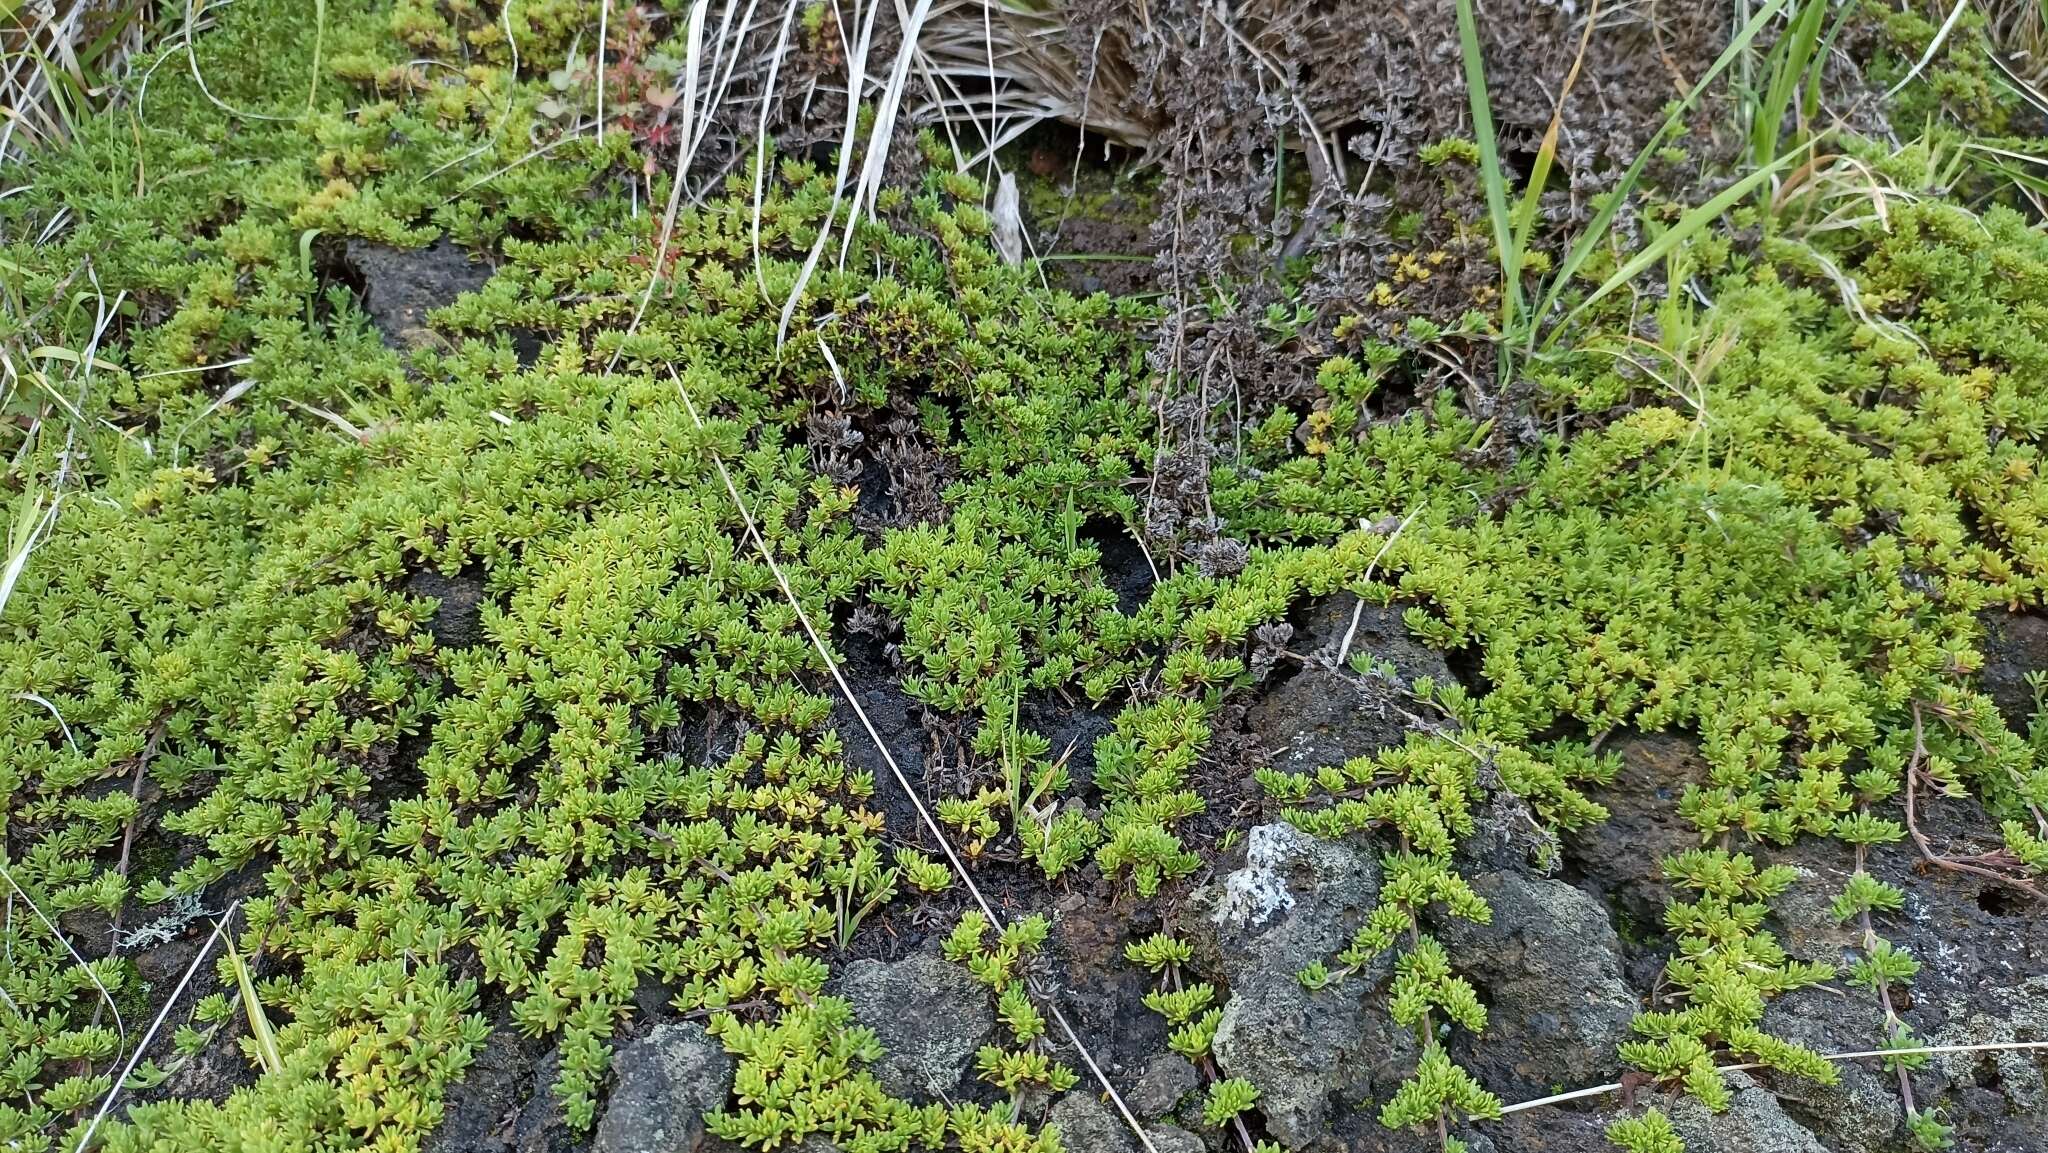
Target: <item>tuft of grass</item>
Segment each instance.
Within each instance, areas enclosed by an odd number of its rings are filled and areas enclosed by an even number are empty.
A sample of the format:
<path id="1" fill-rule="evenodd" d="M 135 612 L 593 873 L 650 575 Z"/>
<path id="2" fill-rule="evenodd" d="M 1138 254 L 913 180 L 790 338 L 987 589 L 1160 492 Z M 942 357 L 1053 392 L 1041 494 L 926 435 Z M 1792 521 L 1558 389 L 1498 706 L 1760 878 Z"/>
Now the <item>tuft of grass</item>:
<path id="1" fill-rule="evenodd" d="M 141 47 L 157 6 L 150 0 L 63 0 L 57 4 L 8 0 L 0 5 L 0 161 L 21 158 L 30 148 L 67 141 L 81 119 L 92 114 L 118 86 L 131 56 Z"/>
<path id="2" fill-rule="evenodd" d="M 1786 114 L 1794 114 L 1793 140 L 1795 144 L 1812 136 L 1810 125 L 1819 108 L 1819 86 L 1826 53 L 1852 9 L 1845 7 L 1831 28 L 1825 24 L 1829 0 L 1794 0 L 1785 25 L 1762 62 L 1763 87 L 1746 93 L 1745 112 L 1748 118 L 1750 164 L 1758 169 L 1772 165 L 1784 147 Z"/>
<path id="3" fill-rule="evenodd" d="M 231 947 L 224 953 L 224 961 L 231 970 L 250 1030 L 252 1043 L 261 1071 L 271 1074 L 281 1073 L 283 1065 L 275 1033 L 258 993 L 249 963 L 239 950 Z"/>
<path id="4" fill-rule="evenodd" d="M 1568 244 L 1550 272 L 1532 286 L 1524 284 L 1533 248 L 1536 204 L 1554 161 L 1558 120 L 1554 115 L 1517 209 L 1510 211 L 1510 175 L 1503 160 L 1491 110 L 1474 0 L 1457 0 L 1456 10 L 1463 68 L 1479 158 L 1480 175 L 1502 276 L 1498 339 L 1502 380 L 1506 381 L 1516 359 L 1553 347 L 1590 306 L 1624 286 L 1678 248 L 1701 235 L 1730 208 L 1742 202 L 1800 153 L 1796 151 L 1773 157 L 1730 189 L 1690 211 L 1560 315 L 1558 311 L 1580 274 L 1608 243 L 1619 211 L 1637 191 L 1650 161 L 1682 128 L 1686 118 L 1719 79 L 1773 23 L 1792 0 L 1769 0 L 1742 26 L 1707 71 L 1673 107 L 1583 229 Z M 1588 45 L 1582 38 L 1580 56 Z"/>

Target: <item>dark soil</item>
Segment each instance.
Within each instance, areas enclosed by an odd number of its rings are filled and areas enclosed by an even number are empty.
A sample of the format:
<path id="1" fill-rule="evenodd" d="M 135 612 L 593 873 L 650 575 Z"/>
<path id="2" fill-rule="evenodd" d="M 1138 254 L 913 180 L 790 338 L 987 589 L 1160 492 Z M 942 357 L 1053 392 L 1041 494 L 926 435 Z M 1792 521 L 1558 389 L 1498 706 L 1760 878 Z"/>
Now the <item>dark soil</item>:
<path id="1" fill-rule="evenodd" d="M 441 340 L 427 324 L 428 312 L 453 302 L 462 292 L 478 290 L 492 277 L 492 266 L 474 260 L 466 251 L 444 237 L 420 249 L 400 249 L 354 238 L 347 243 L 345 257 L 347 271 L 368 316 L 391 348 L 405 349 L 435 346 Z"/>
<path id="2" fill-rule="evenodd" d="M 1102 518 L 1088 520 L 1081 528 L 1078 536 L 1098 549 L 1100 566 L 1106 583 L 1116 593 L 1118 610 L 1130 616 L 1143 607 L 1158 576 L 1151 560 L 1135 538 L 1121 524 Z"/>
<path id="3" fill-rule="evenodd" d="M 510 1025 L 495 1028 L 461 1080 L 450 1088 L 444 1103 L 444 1118 L 423 1146 L 424 1153 L 567 1153 L 588 1147 L 589 1141 L 571 1133 L 549 1088 L 560 1062 L 547 1040 L 527 1038 Z M 509 1002 L 484 1007 L 491 1020 L 509 1021 Z"/>
<path id="4" fill-rule="evenodd" d="M 686 701 L 681 704 L 681 717 L 678 723 L 660 730 L 654 737 L 654 746 L 664 753 L 679 757 L 687 764 L 705 766 L 721 764 L 733 755 L 746 731 L 744 721 L 736 714 L 719 706 Z"/>
<path id="5" fill-rule="evenodd" d="M 1044 736 L 1050 743 L 1050 756 L 1055 762 L 1064 761 L 1075 789 L 1092 792 L 1095 763 L 1094 744 L 1100 737 L 1113 731 L 1115 709 L 1109 706 L 1093 707 L 1081 701 L 1071 701 L 1058 693 L 1049 691 L 1025 695 L 1018 704 L 1018 722 L 1021 727 Z"/>
<path id="6" fill-rule="evenodd" d="M 832 696 L 832 723 L 842 742 L 845 760 L 853 768 L 871 773 L 875 782 L 874 803 L 881 809 L 891 840 L 935 851 L 915 804 L 904 795 L 882 747 L 886 748 L 909 786 L 923 792 L 929 754 L 933 751 L 924 706 L 900 689 L 898 673 L 885 642 L 865 633 L 847 631 L 835 641 L 845 658 L 840 670 L 860 706 L 858 712 L 833 683 L 823 684 L 819 690 Z M 872 737 L 862 721 L 862 713 L 876 730 Z"/>
<path id="7" fill-rule="evenodd" d="M 411 573 L 404 582 L 404 591 L 411 596 L 436 599 L 438 603 L 426 626 L 439 648 L 448 649 L 469 647 L 485 639 L 481 623 L 482 608 L 487 599 L 483 569 L 473 563 L 451 577 L 431 567 L 424 567 Z"/>
<path id="8" fill-rule="evenodd" d="M 202 964 L 166 1019 L 166 1026 L 145 1056 L 173 1072 L 163 1083 L 123 1098 L 131 1105 L 159 1100 L 200 1099 L 220 1101 L 239 1088 L 255 1083 L 257 1067 L 245 1057 L 238 1042 L 249 1030 L 239 1014 L 225 1022 L 204 1049 L 188 1059 L 181 1058 L 171 1043 L 172 1025 L 185 1023 L 200 998 L 221 990 L 210 961 Z M 177 939 L 135 953 L 133 959 L 147 992 L 149 1016 L 129 1024 L 130 1029 L 143 1028 L 166 1008 L 173 990 L 208 941 L 214 925 L 209 917 L 188 924 Z M 213 956 L 218 958 L 220 946 L 214 947 Z"/>
<path id="9" fill-rule="evenodd" d="M 211 886 L 204 904 L 147 906 L 132 899 L 124 909 L 121 931 L 130 944 L 125 950 L 106 950 L 132 959 L 141 984 L 140 1002 L 125 999 L 124 1023 L 133 1035 L 161 1016 L 165 1023 L 143 1056 L 170 1074 L 158 1085 L 132 1090 L 121 1098 L 125 1106 L 180 1099 L 225 1100 L 232 1091 L 255 1083 L 257 1067 L 243 1052 L 239 1040 L 249 1034 L 246 1019 L 239 1009 L 213 1033 L 207 1045 L 189 1058 L 180 1055 L 173 1042 L 177 1026 L 189 1024 L 204 1031 L 204 1026 L 190 1016 L 201 998 L 222 991 L 233 1000 L 236 989 L 219 981 L 214 964 L 225 948 L 234 947 L 234 935 L 214 945 L 203 960 L 216 920 L 236 901 L 257 896 L 264 891 L 262 862 L 243 867 Z M 180 837 L 167 854 L 177 858 L 170 868 L 182 866 L 198 855 L 196 846 Z M 200 964 L 174 1002 L 172 996 L 196 959 Z M 256 958 L 252 974 L 259 980 L 266 976 L 264 958 Z M 105 939 L 107 930 L 87 931 L 87 939 Z M 135 862 L 148 856 L 139 839 Z M 245 927 L 238 918 L 229 933 L 237 934 Z"/>

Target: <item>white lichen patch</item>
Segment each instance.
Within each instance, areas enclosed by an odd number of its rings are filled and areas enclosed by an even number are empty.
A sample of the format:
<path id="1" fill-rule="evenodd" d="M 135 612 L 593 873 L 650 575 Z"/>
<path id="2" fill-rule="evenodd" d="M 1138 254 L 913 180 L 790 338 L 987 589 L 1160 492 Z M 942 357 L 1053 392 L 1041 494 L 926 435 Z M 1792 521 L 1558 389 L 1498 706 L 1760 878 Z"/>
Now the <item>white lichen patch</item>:
<path id="1" fill-rule="evenodd" d="M 1287 865 L 1303 856 L 1314 847 L 1309 838 L 1289 824 L 1275 823 L 1253 828 L 1248 835 L 1245 865 L 1224 878 L 1224 892 L 1212 918 L 1218 925 L 1262 926 L 1276 914 L 1293 908 L 1296 902 L 1284 876 Z"/>

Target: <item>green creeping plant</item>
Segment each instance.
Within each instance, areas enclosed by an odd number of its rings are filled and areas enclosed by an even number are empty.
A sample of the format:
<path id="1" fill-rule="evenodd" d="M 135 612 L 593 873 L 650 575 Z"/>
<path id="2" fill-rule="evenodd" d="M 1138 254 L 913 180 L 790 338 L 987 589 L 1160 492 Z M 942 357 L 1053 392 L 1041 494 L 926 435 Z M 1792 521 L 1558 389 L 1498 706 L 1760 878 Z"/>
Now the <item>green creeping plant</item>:
<path id="1" fill-rule="evenodd" d="M 1462 891 L 1448 854 L 1470 831 L 1475 798 L 1505 787 L 1545 825 L 1569 827 L 1604 815 L 1580 790 L 1612 777 L 1616 765 L 1577 742 L 1529 743 L 1564 721 L 1598 734 L 1620 727 L 1696 729 L 1711 771 L 1677 801 L 1705 846 L 1662 862 L 1676 894 L 1665 919 L 1676 945 L 1666 976 L 1683 998 L 1678 1008 L 1643 1014 L 1622 1054 L 1632 1065 L 1719 1108 L 1729 1096 L 1713 1067 L 1740 1059 L 1831 1082 L 1831 1064 L 1761 1028 L 1769 998 L 1837 975 L 1828 963 L 1789 956 L 1760 922 L 1793 878 L 1742 849 L 1829 837 L 1855 853 L 1899 839 L 1901 795 L 1975 794 L 2002 823 L 2016 869 L 2038 869 L 2048 787 L 2035 733 L 2014 735 L 1973 683 L 1980 610 L 2038 603 L 2043 589 L 2041 434 L 2048 426 L 2048 395 L 2037 386 L 2048 352 L 2039 318 L 2048 246 L 2010 210 L 1971 211 L 1930 200 L 1868 229 L 1830 234 L 1828 263 L 1860 285 L 1853 310 L 1829 282 L 1811 283 L 1814 245 L 1768 238 L 1754 259 L 1704 245 L 1693 253 L 1712 311 L 1667 329 L 1673 339 L 1720 344 L 1696 409 L 1662 403 L 1596 350 L 1557 359 L 1543 375 L 1552 403 L 1573 407 L 1639 398 L 1601 426 L 1524 459 L 1511 472 L 1518 494 L 1500 517 L 1476 516 L 1439 494 L 1390 546 L 1367 596 L 1406 600 L 1410 631 L 1446 648 L 1471 647 L 1489 683 L 1483 698 L 1416 685 L 1415 708 L 1447 725 L 1375 757 L 1301 776 L 1261 771 L 1261 787 L 1304 828 L 1331 837 L 1372 829 L 1389 844 L 1387 893 L 1352 946 L 1336 958 L 1304 958 L 1306 985 L 1334 985 L 1380 948 L 1403 948 L 1392 1003 L 1404 1020 L 1483 1025 L 1456 976 L 1456 961 L 1414 931 L 1414 910 L 1434 902 L 1453 915 L 1483 914 Z M 1320 532 L 1321 507 L 1290 497 L 1299 476 L 1364 474 L 1392 459 L 1411 420 L 1309 448 L 1275 437 L 1258 464 L 1269 492 L 1248 486 L 1231 507 L 1282 532 Z M 1382 1114 L 1389 1122 L 1429 1124 L 1453 1107 L 1482 1116 L 1484 1103 L 1444 1070 Z M 1874 944 L 1846 975 L 1881 999 L 1911 977 L 1917 962 L 1873 935 Z M 1836 905 L 1843 918 L 1882 917 L 1900 899 L 1859 872 Z M 1660 1123 L 1647 1117 L 1615 1130 L 1629 1148 L 1665 1148 Z M 1931 1113 L 1907 1113 L 1915 1139 L 1946 1139 Z"/>
<path id="2" fill-rule="evenodd" d="M 223 1101 L 120 1102 L 92 1138 L 108 1149 L 219 1149 L 275 1138 L 295 1149 L 417 1148 L 486 1038 L 486 1000 L 510 1004 L 504 1027 L 550 1038 L 562 1056 L 554 1093 L 572 1126 L 589 1128 L 607 1088 L 612 1039 L 643 983 L 657 982 L 742 1056 L 740 1092 L 715 1124 L 732 1139 L 776 1143 L 824 1116 L 849 1146 L 908 1137 L 933 1146 L 1026 1132 L 1002 1110 L 932 1110 L 886 1099 L 861 1070 L 873 1051 L 823 993 L 830 955 L 903 890 L 942 891 L 953 879 L 936 859 L 884 844 L 873 778 L 847 767 L 812 652 L 715 475 L 712 450 L 726 458 L 810 615 L 861 599 L 899 613 L 928 698 L 969 704 L 1023 675 L 1041 685 L 1135 677 L 1140 645 L 1174 627 L 1167 617 L 1099 635 L 1115 600 L 1063 517 L 1131 511 L 1121 486 L 1141 453 L 1136 305 L 1046 293 L 987 249 L 988 219 L 950 176 L 894 203 L 895 221 L 861 226 L 858 259 L 813 281 L 805 312 L 854 332 L 839 368 L 871 399 L 949 381 L 958 409 L 929 406 L 930 430 L 969 478 L 933 549 L 909 529 L 872 544 L 852 525 L 853 494 L 817 470 L 799 435 L 805 415 L 839 401 L 814 323 L 774 357 L 775 311 L 755 287 L 746 181 L 684 215 L 671 293 L 626 340 L 644 225 L 610 172 L 624 154 L 577 141 L 521 164 L 536 94 L 492 26 L 409 5 L 335 14 L 324 47 L 334 74 L 313 111 L 270 120 L 231 116 L 173 67 L 152 88 L 148 125 L 92 121 L 1 209 L 9 235 L 36 234 L 64 208 L 71 223 L 21 265 L 21 293 L 59 301 L 88 253 L 103 292 L 139 301 L 122 341 L 98 349 L 80 441 L 14 444 L 49 477 L 64 451 L 86 487 L 35 550 L 0 617 L 0 767 L 13 881 L 50 919 L 126 910 L 126 932 L 230 882 L 257 886 L 234 942 L 275 1031 L 273 1067 Z M 13 917 L 0 1014 L 0 1141 L 40 1149 L 78 1140 L 131 1052 L 95 1010 L 111 996 L 133 1026 L 157 1007 L 124 949 L 81 938 L 88 966 L 31 918 Z M 385 348 L 348 292 L 320 282 L 320 246 L 350 235 L 406 247 L 440 234 L 504 251 L 496 277 L 433 315 L 444 345 L 400 354 Z M 251 110 L 311 61 L 275 11 L 226 9 L 193 47 L 218 93 Z M 815 169 L 786 162 L 769 175 L 760 276 L 786 287 L 831 198 Z M 171 1006 L 165 1024 L 183 1054 L 239 1037 L 218 1001 L 233 975 L 201 968 L 198 1007 Z M 477 50 L 464 83 L 409 91 L 406 61 L 436 44 Z M 115 867 L 128 827 L 143 820 L 188 849 L 173 863 Z M 982 606 L 995 665 L 950 644 L 938 624 L 966 598 Z M 677 731 L 713 714 L 736 736 L 702 764 L 670 754 Z M 521 7 L 520 59 L 563 38 L 570 7 Z M 454 640 L 448 597 L 418 592 L 429 569 L 476 602 L 474 629 Z M 1035 1059 L 1002 1062 L 1002 1079 L 1066 1085 L 1072 1075 Z M 761 1066 L 760 1029 L 814 1055 L 805 1065 Z M 228 396 L 196 366 L 233 362 L 260 383 Z M 84 344 L 93 312 L 58 309 L 50 339 Z M 501 175 L 472 187 L 445 162 L 475 149 Z M 515 327 L 540 337 L 542 357 L 523 368 L 501 334 Z M 700 431 L 679 402 L 670 364 L 712 418 Z M 147 780 L 148 812 L 101 781 Z M 1020 426 L 1068 446 L 1053 456 L 1026 448 Z M 1068 866 L 1093 841 L 1059 824 Z M 895 583 L 911 562 L 939 565 L 912 589 Z M 1028 1041 L 1025 1005 L 1005 1016 Z"/>
<path id="3" fill-rule="evenodd" d="M 1058 293 L 994 255 L 979 186 L 929 137 L 933 175 L 854 226 L 848 260 L 813 276 L 784 343 L 778 309 L 834 203 L 829 175 L 789 157 L 739 174 L 680 215 L 653 302 L 635 327 L 654 227 L 620 176 L 638 170 L 633 136 L 558 137 L 567 96 L 546 75 L 586 36 L 590 5 L 549 0 L 501 12 L 407 1 L 331 7 L 316 47 L 285 6 L 228 5 L 191 42 L 147 50 L 148 101 L 80 122 L 0 207 L 5 263 L 10 361 L 37 364 L 65 404 L 20 389 L 1 399 L 6 498 L 33 523 L 68 486 L 0 608 L 0 798 L 12 915 L 0 985 L 0 1143 L 36 1151 L 82 1144 L 113 1150 L 417 1150 L 495 1026 L 546 1038 L 561 1054 L 554 1096 L 572 1126 L 588 1130 L 608 1089 L 612 1042 L 647 983 L 703 1018 L 737 1060 L 733 1097 L 707 1123 L 724 1139 L 773 1148 L 817 1134 L 851 1149 L 1056 1149 L 1015 1103 L 920 1105 L 888 1097 L 867 1070 L 876 1042 L 826 990 L 832 958 L 906 895 L 947 889 L 951 870 L 889 838 L 874 777 L 849 766 L 817 657 L 715 472 L 723 459 L 811 619 L 864 608 L 898 645 L 906 693 L 972 732 L 960 793 L 938 801 L 953 840 L 1066 880 L 1091 868 L 1153 901 L 1201 872 L 1202 769 L 1219 715 L 1255 679 L 1251 633 L 1343 588 L 1402 609 L 1415 636 L 1474 654 L 1488 686 L 1409 685 L 1422 730 L 1402 746 L 1306 775 L 1257 774 L 1274 807 L 1312 833 L 1373 838 L 1386 862 L 1382 904 L 1335 956 L 1301 958 L 1306 985 L 1332 990 L 1391 953 L 1390 1011 L 1423 1042 L 1421 1062 L 1378 1115 L 1428 1130 L 1499 1109 L 1440 1043 L 1486 1013 L 1427 919 L 1490 917 L 1454 863 L 1484 801 L 1511 799 L 1545 832 L 1603 819 L 1591 792 L 1618 769 L 1587 737 L 1619 728 L 1696 730 L 1710 771 L 1677 802 L 1702 847 L 1669 859 L 1672 1006 L 1643 1016 L 1623 1056 L 1660 1082 L 1723 1103 L 1715 1065 L 1736 1058 L 1826 1080 L 1830 1066 L 1761 1028 L 1769 998 L 1835 975 L 1761 927 L 1790 881 L 1756 850 L 1815 836 L 1858 855 L 1898 839 L 1904 796 L 1971 793 L 2000 821 L 2016 872 L 2048 865 L 2048 729 L 2014 734 L 1975 686 L 1981 611 L 2039 604 L 2048 560 L 2046 241 L 2016 212 L 1921 196 L 1874 224 L 1803 235 L 1762 222 L 1755 246 L 1707 230 L 1669 254 L 1681 290 L 1654 304 L 1655 346 L 1625 294 L 1568 297 L 1582 340 L 1524 364 L 1538 424 L 1570 430 L 1503 462 L 1482 451 L 1498 429 L 1442 389 L 1389 418 L 1369 408 L 1420 353 L 1370 342 L 1327 360 L 1305 405 L 1249 414 L 1241 451 L 1215 459 L 1208 490 L 1223 529 L 1250 546 L 1242 573 L 1213 578 L 1169 558 L 1144 603 L 1123 612 L 1086 525 L 1134 526 L 1158 446 L 1145 303 Z M 499 255 L 494 276 L 431 314 L 431 346 L 388 349 L 332 259 L 350 239 L 414 249 L 440 238 Z M 1021 982 L 1044 925 L 956 933 L 950 951 L 992 989 L 1011 1042 L 977 1059 L 986 1080 L 1019 1098 L 1072 1085 Z M 890 436 L 945 465 L 924 521 L 870 532 L 820 430 L 896 403 Z M 138 1025 L 164 1009 L 134 957 L 229 892 L 249 893 L 235 938 L 163 1017 L 170 1051 L 141 1060 Z M 1018 723 L 1020 698 L 1045 692 L 1114 711 L 1083 807 L 1050 740 Z M 1901 897 L 1857 871 L 1834 909 L 1871 933 L 1843 976 L 1882 1005 L 1919 963 L 1878 935 Z M 221 1100 L 142 1099 L 180 1061 L 232 1040 L 261 1074 Z M 1215 991 L 1179 984 L 1154 995 L 1177 1052 L 1206 1056 L 1220 1017 Z M 1982 58 L 1952 51 L 1928 83 L 1987 132 L 2005 130 Z M 1934 132 L 1905 150 L 1844 143 L 1891 180 L 1946 173 L 1962 145 Z M 1257 1108 L 1256 1088 L 1214 1077 L 1205 1116 L 1229 1125 Z M 1613 1127 L 1624 1148 L 1668 1151 L 1670 1127 L 1652 1112 Z M 1918 15 L 1887 14 L 1882 32 L 1910 54 L 1932 34 Z M 1923 1145 L 1948 1139 L 1934 1110 L 1904 1116 Z M 1153 941 L 1135 959 L 1160 973 L 1188 959 Z M 1465 339 L 1471 330 L 1417 322 L 1417 341 Z"/>

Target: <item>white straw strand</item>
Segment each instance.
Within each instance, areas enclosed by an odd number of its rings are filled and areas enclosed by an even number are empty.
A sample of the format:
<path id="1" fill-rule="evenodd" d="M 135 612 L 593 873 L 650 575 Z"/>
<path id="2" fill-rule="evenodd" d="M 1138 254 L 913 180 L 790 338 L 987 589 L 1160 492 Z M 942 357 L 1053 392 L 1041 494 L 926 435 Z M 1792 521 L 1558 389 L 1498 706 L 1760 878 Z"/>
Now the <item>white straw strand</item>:
<path id="1" fill-rule="evenodd" d="M 767 544 L 716 447 L 707 448 L 724 487 L 742 519 L 748 535 L 771 572 L 815 650 L 819 654 L 844 699 L 848 702 L 882 757 L 899 787 L 943 852 L 956 875 L 990 924 L 1000 931 L 1004 922 L 976 885 L 867 714 L 822 639 Z M 1051 998 L 1040 996 L 1089 1070 L 1148 1153 L 1158 1153 L 1152 1141 Z M 706 428 L 679 375 L 668 369 L 695 427 L 701 432 Z"/>

